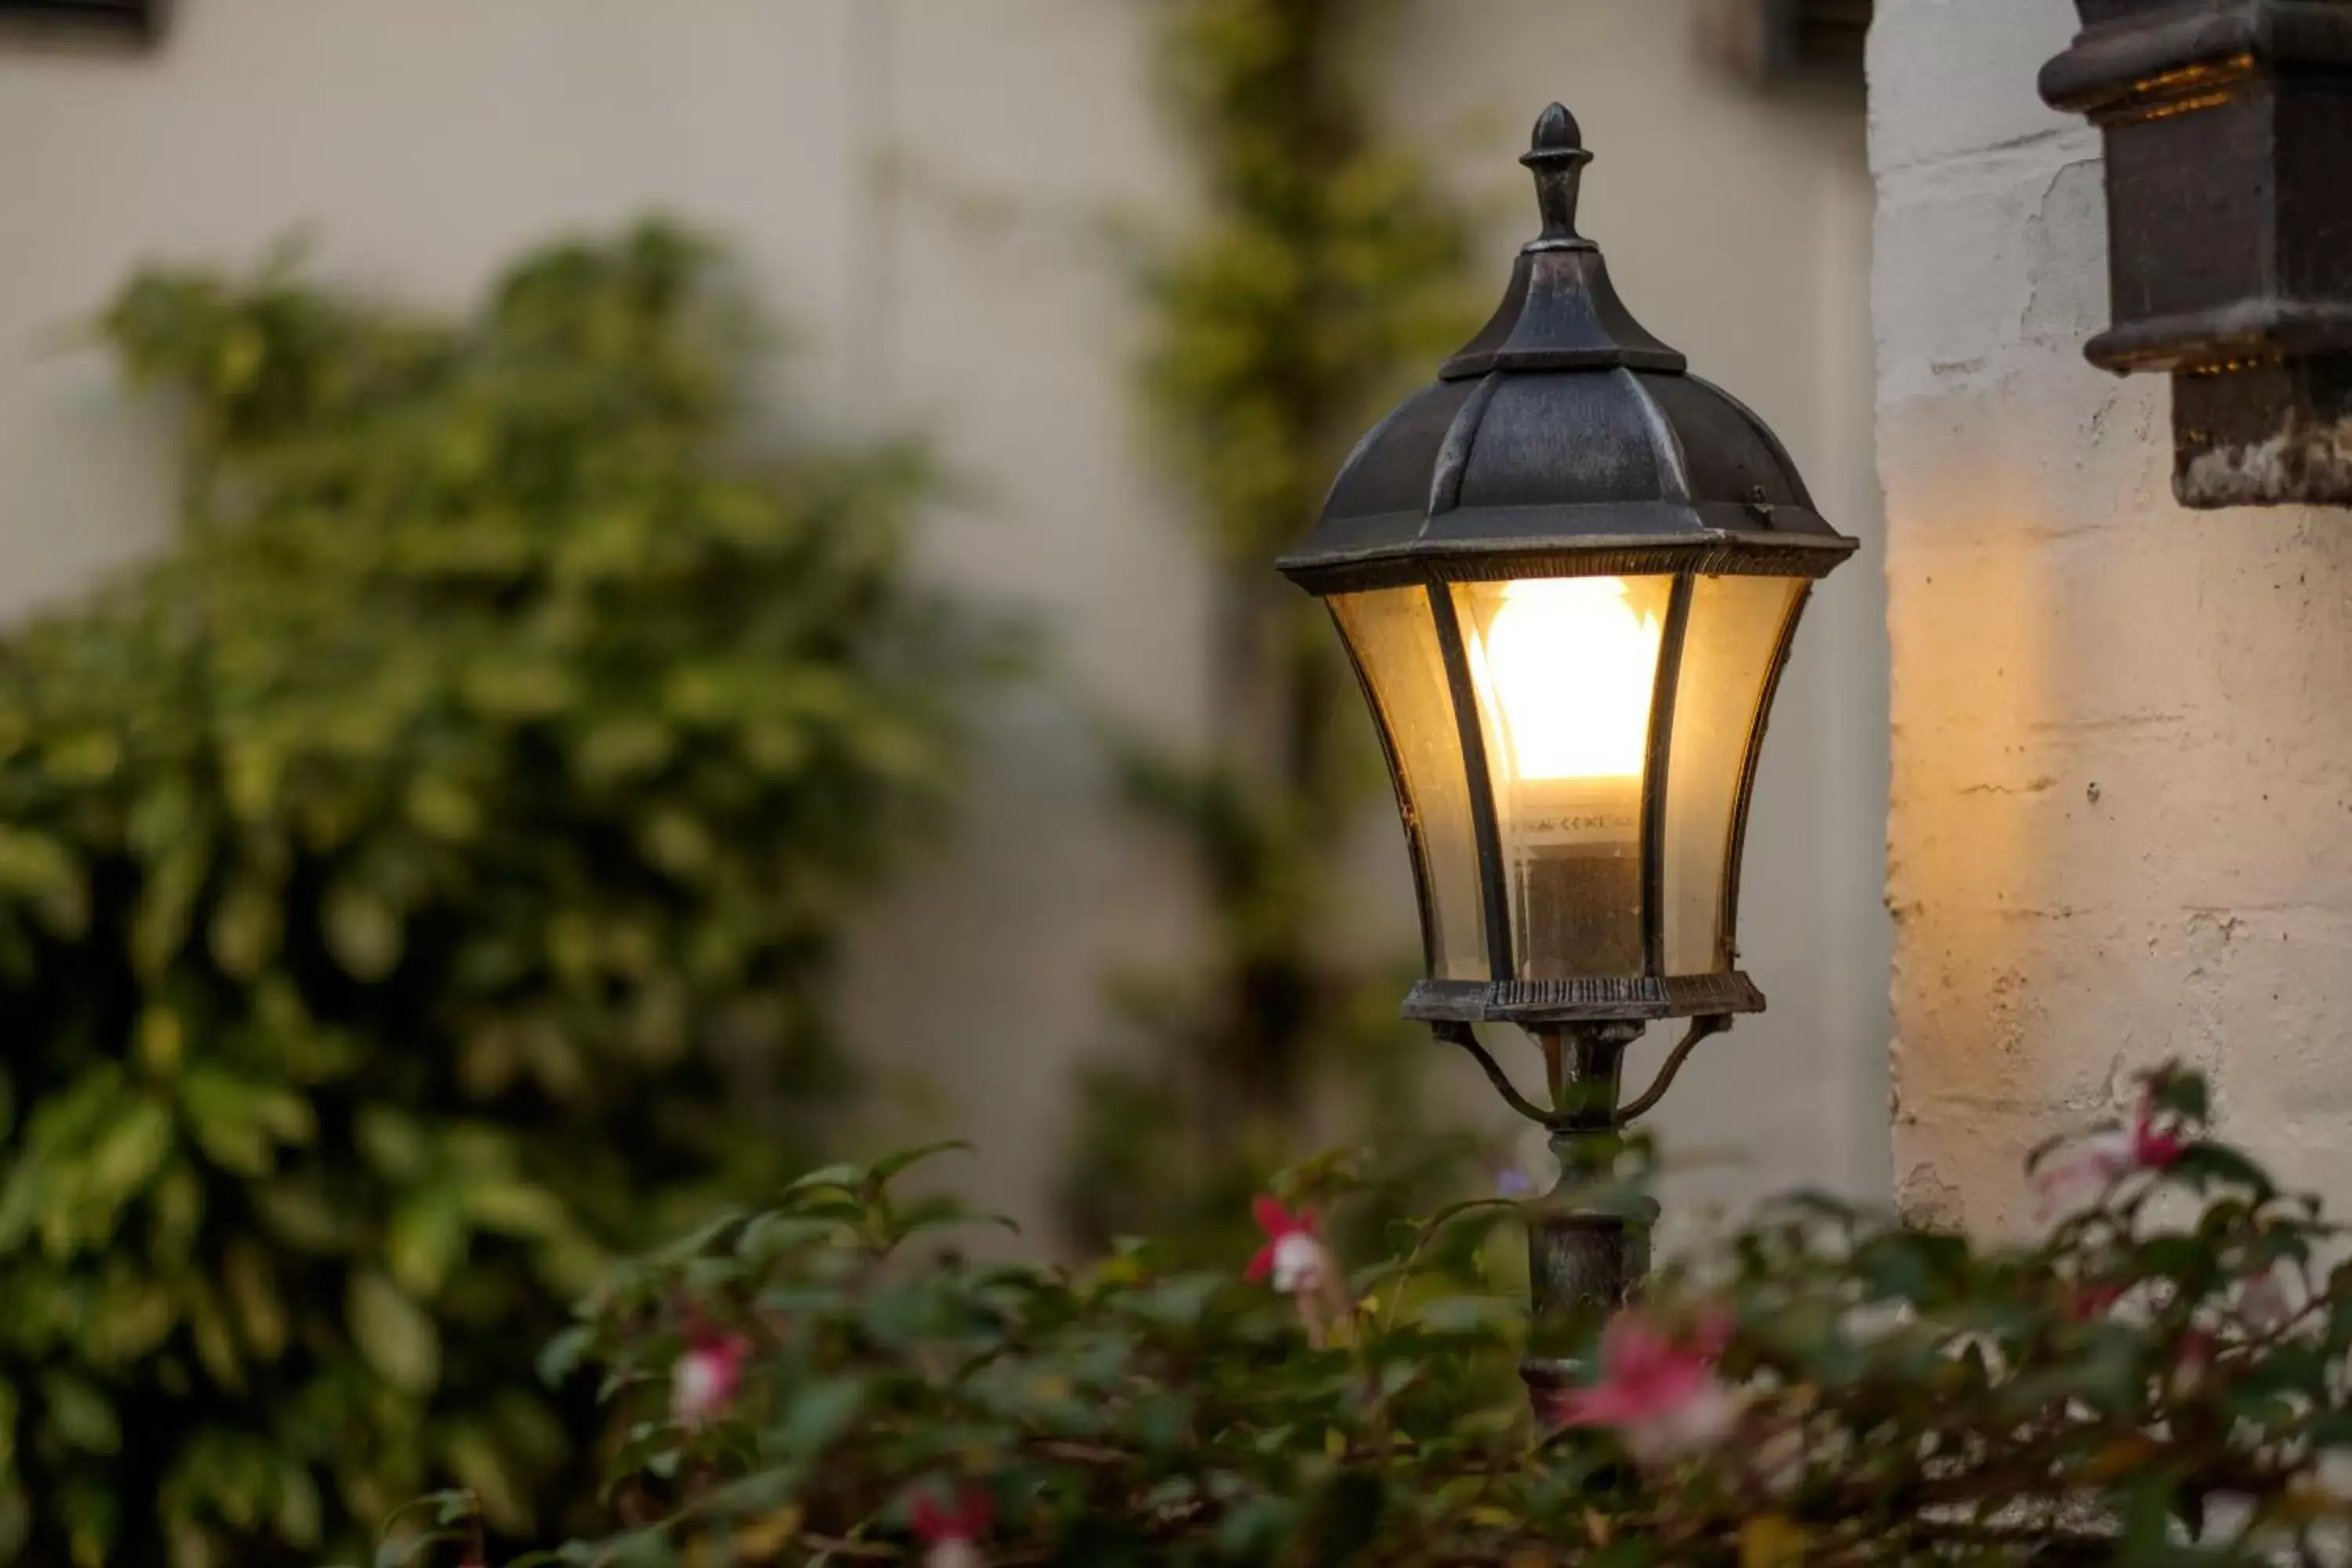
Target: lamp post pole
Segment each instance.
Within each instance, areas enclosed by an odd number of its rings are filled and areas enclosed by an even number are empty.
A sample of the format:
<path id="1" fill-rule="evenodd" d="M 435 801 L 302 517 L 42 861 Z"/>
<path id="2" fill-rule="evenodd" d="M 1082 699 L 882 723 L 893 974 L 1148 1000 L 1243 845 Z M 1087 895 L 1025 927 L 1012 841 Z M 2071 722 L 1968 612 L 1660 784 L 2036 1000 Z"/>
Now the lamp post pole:
<path id="1" fill-rule="evenodd" d="M 1439 1026 L 1438 1035 L 1471 1053 L 1515 1110 L 1546 1129 L 1559 1172 L 1551 1191 L 1529 1200 L 1528 1214 L 1531 1332 L 1521 1374 L 1534 1394 L 1562 1386 L 1573 1378 L 1575 1366 L 1549 1352 L 1565 1329 L 1612 1310 L 1635 1294 L 1650 1270 L 1651 1235 L 1660 1211 L 1654 1200 L 1612 1181 L 1626 1126 L 1657 1104 L 1698 1042 L 1730 1026 L 1727 1016 L 1696 1018 L 1650 1088 L 1630 1104 L 1622 1100 L 1623 1056 L 1645 1031 L 1642 1020 L 1584 1020 L 1531 1032 L 1544 1058 L 1549 1110 L 1525 1098 L 1466 1026 Z"/>
<path id="2" fill-rule="evenodd" d="M 1606 1311 L 1634 1294 L 1649 1271 L 1651 1233 L 1660 1210 L 1646 1194 L 1628 1194 L 1604 1201 L 1591 1194 L 1605 1189 L 1620 1146 L 1619 1101 L 1623 1054 L 1643 1031 L 1639 1023 L 1610 1022 L 1573 1026 L 1538 1037 L 1562 1120 L 1548 1124 L 1559 1174 L 1552 1190 L 1531 1204 L 1528 1216 L 1530 1335 L 1521 1371 L 1532 1394 L 1566 1384 L 1572 1369 L 1544 1352 L 1559 1330 L 1597 1311 Z"/>

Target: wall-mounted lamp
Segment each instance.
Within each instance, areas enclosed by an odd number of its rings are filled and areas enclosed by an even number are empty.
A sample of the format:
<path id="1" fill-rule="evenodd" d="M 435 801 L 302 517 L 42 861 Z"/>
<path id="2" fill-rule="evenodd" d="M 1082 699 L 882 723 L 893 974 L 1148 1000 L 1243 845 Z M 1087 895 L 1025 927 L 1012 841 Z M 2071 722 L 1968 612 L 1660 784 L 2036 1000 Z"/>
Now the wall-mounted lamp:
<path id="1" fill-rule="evenodd" d="M 2071 48 L 2043 68 L 2040 90 L 2051 106 L 2085 115 L 2105 132 L 2113 324 L 2086 348 L 2092 363 L 2118 373 L 2165 372 L 2173 375 L 2177 497 L 2192 509 L 2296 503 L 2352 505 L 2352 4 L 2343 0 L 2075 0 L 2084 27 Z"/>
<path id="2" fill-rule="evenodd" d="M 1857 547 L 1818 516 L 1792 462 L 1767 426 L 1635 322 L 1574 218 L 1586 152 L 1574 120 L 1555 104 L 1538 121 L 1529 153 L 1544 228 L 1520 253 L 1502 304 L 1486 328 L 1360 443 L 1339 476 L 1313 533 L 1280 569 L 1329 605 L 1375 714 L 1391 763 L 1418 886 L 1427 969 L 1403 1010 L 1473 1053 L 1514 1109 L 1550 1130 L 1564 1169 L 1562 1190 L 1535 1209 L 1530 1228 L 1538 1330 L 1623 1298 L 1646 1268 L 1648 1211 L 1583 1207 L 1566 1195 L 1614 1154 L 1618 1129 L 1655 1104 L 1692 1046 L 1765 1002 L 1738 963 L 1735 926 L 1748 802 L 1773 694 L 1811 586 Z M 1540 1100 L 1523 1095 L 1475 1035 L 1477 1025 L 1516 1025 L 1540 1046 L 1548 1079 Z M 1649 1092 L 1621 1100 L 1622 1058 L 1652 1020 L 1693 1021 Z M 1569 1374 L 1538 1353 L 1526 1373 L 1539 1386 Z"/>

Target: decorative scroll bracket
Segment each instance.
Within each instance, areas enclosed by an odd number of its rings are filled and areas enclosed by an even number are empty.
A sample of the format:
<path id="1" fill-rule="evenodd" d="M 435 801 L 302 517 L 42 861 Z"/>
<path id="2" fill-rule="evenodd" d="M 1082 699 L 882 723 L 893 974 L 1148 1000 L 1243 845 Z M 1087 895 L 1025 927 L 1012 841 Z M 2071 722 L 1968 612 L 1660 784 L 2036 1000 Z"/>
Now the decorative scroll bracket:
<path id="1" fill-rule="evenodd" d="M 1537 1037 L 1545 1049 L 1551 1106 L 1548 1110 L 1525 1095 L 1466 1023 L 1446 1022 L 1433 1026 L 1438 1037 L 1468 1052 L 1512 1110 L 1559 1138 L 1623 1128 L 1655 1108 L 1701 1041 L 1728 1029 L 1733 1020 L 1726 1015 L 1696 1017 L 1666 1058 L 1650 1087 L 1632 1101 L 1620 1105 L 1617 1099 L 1622 1052 L 1643 1031 L 1641 1023 L 1574 1024 Z"/>

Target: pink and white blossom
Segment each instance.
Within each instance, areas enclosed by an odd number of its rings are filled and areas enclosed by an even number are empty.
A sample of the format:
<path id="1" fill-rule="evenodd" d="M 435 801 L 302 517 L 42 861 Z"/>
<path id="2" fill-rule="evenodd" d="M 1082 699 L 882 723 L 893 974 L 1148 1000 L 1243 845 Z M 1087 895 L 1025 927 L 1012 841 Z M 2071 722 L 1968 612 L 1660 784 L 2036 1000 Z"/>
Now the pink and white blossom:
<path id="1" fill-rule="evenodd" d="M 2035 1166 L 2032 1178 L 2044 1216 L 2079 1208 L 2102 1198 L 2117 1183 L 2137 1171 L 2162 1171 L 2176 1163 L 2186 1146 L 2179 1133 L 2158 1128 L 2153 1102 L 2143 1099 L 2130 1128 L 2107 1128 L 2053 1150 Z"/>
<path id="2" fill-rule="evenodd" d="M 694 1331 L 672 1372 L 672 1418 L 680 1426 L 696 1429 L 731 1412 L 737 1398 L 752 1342 L 744 1335 L 698 1329 Z"/>
<path id="3" fill-rule="evenodd" d="M 1254 1215 L 1266 1240 L 1247 1266 L 1246 1278 L 1253 1282 L 1270 1282 L 1276 1291 L 1294 1296 L 1318 1289 L 1334 1278 L 1329 1252 L 1318 1235 L 1318 1216 L 1310 1209 L 1291 1210 L 1271 1196 L 1262 1195 L 1254 1201 Z"/>
<path id="4" fill-rule="evenodd" d="M 917 1538 L 925 1544 L 924 1568 L 977 1568 L 982 1560 L 977 1545 L 992 1522 L 992 1504 L 988 1493 L 975 1487 L 966 1487 L 952 1504 L 942 1503 L 937 1494 L 926 1490 L 912 1500 L 909 1520 Z"/>
<path id="5" fill-rule="evenodd" d="M 1714 1367 L 1728 1338 L 1728 1323 L 1711 1318 L 1680 1339 L 1668 1334 L 1633 1310 L 1618 1312 L 1604 1331 L 1600 1352 L 1600 1378 L 1592 1386 L 1557 1392 L 1539 1413 L 1559 1426 L 1597 1426 L 1613 1429 L 1635 1461 L 1650 1468 L 1714 1449 L 1728 1437 L 1738 1422 L 1738 1405 L 1735 1395 L 1716 1375 Z"/>

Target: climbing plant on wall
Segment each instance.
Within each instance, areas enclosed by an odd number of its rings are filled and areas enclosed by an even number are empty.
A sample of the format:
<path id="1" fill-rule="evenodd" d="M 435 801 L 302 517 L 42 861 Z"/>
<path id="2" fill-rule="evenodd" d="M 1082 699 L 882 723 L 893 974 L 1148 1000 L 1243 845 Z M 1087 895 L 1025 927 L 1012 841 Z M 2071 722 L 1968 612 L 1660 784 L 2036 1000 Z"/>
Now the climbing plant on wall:
<path id="1" fill-rule="evenodd" d="M 1126 977 L 1119 991 L 1143 1045 L 1087 1072 L 1067 1209 L 1090 1239 L 1126 1230 L 1181 1231 L 1244 1219 L 1247 1194 L 1318 1115 L 1356 1104 L 1346 1131 L 1392 1131 L 1423 1041 L 1394 1018 L 1408 967 L 1365 963 L 1332 929 L 1364 811 L 1385 785 L 1351 676 L 1319 608 L 1275 576 L 1272 560 L 1304 532 L 1346 447 L 1408 375 L 1465 337 L 1473 318 L 1463 283 L 1468 226 L 1411 153 L 1380 136 L 1360 77 L 1376 0 L 1156 0 L 1168 97 L 1201 167 L 1208 209 L 1197 231 L 1154 257 L 1142 276 L 1151 328 L 1140 377 L 1145 425 L 1164 443 L 1159 455 L 1189 495 L 1213 571 L 1213 739 L 1202 755 L 1132 744 L 1126 752 L 1128 793 L 1143 813 L 1187 839 L 1205 874 L 1217 941 L 1197 973 Z"/>

